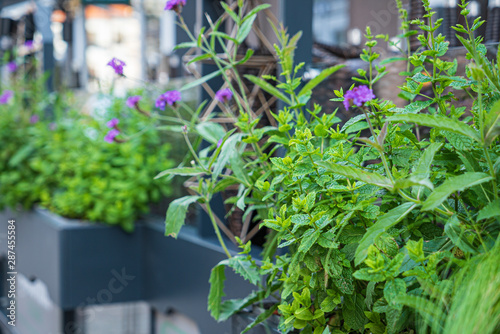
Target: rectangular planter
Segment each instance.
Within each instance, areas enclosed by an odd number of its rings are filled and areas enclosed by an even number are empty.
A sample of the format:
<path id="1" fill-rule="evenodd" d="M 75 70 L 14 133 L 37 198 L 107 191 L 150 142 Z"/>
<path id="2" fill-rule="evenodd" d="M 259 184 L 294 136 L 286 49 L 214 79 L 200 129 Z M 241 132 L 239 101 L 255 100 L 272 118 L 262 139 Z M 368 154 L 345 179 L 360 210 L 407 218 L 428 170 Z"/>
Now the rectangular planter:
<path id="1" fill-rule="evenodd" d="M 0 213 L 0 233 L 7 231 L 7 219 L 16 219 L 16 270 L 30 279 L 40 279 L 46 284 L 52 300 L 64 310 L 73 309 L 77 307 L 102 303 L 133 301 L 140 300 L 142 296 L 143 274 L 140 249 L 143 226 L 139 225 L 134 233 L 128 234 L 117 227 L 108 226 L 75 220 L 66 219 L 42 209 L 30 211 L 15 212 L 9 211 Z M 6 242 L 2 239 L 0 254 L 6 252 Z"/>

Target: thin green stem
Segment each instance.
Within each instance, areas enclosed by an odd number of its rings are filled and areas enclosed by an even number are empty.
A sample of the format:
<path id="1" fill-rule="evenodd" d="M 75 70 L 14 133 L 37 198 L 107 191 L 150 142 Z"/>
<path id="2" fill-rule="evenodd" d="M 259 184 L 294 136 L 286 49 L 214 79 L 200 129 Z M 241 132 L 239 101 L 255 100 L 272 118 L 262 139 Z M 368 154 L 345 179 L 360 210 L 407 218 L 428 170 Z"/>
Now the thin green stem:
<path id="1" fill-rule="evenodd" d="M 219 242 L 225 253 L 228 258 L 232 258 L 232 257 L 229 251 L 226 246 L 222 236 L 221 234 L 213 213 L 208 199 L 206 201 L 207 205 L 206 203 L 207 212 L 209 216 L 213 226 L 215 232 Z"/>

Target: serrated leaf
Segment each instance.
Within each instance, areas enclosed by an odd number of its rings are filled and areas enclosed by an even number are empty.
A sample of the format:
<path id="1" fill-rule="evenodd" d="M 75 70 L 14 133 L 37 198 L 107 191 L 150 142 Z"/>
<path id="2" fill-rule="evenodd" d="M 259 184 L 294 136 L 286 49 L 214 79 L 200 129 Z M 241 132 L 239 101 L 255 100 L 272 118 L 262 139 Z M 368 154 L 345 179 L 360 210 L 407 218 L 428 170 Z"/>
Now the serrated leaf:
<path id="1" fill-rule="evenodd" d="M 359 181 L 385 188 L 391 190 L 393 189 L 393 185 L 389 179 L 379 174 L 368 172 L 357 168 L 345 166 L 330 162 L 320 161 L 316 163 L 322 167 L 333 173 L 342 175 L 349 178 Z"/>
<path id="2" fill-rule="evenodd" d="M 451 194 L 458 191 L 462 191 L 466 189 L 474 186 L 480 184 L 490 181 L 493 178 L 489 175 L 484 173 L 466 173 L 461 175 L 449 178 L 445 181 L 431 193 L 425 202 L 423 203 L 422 210 L 426 211 L 434 209 L 441 205 Z"/>
<path id="3" fill-rule="evenodd" d="M 500 199 L 494 200 L 496 201 L 491 202 L 487 205 L 481 210 L 480 210 L 478 215 L 477 220 L 478 221 L 494 217 L 496 217 L 500 216 Z"/>
<path id="4" fill-rule="evenodd" d="M 361 332 L 364 326 L 368 321 L 365 315 L 364 310 L 365 310 L 364 299 L 361 295 L 357 294 L 356 295 L 343 297 L 345 298 L 345 306 L 343 312 L 344 320 L 349 327 L 353 329 L 358 330 Z"/>
<path id="5" fill-rule="evenodd" d="M 358 265 L 364 261 L 368 254 L 368 250 L 369 246 L 373 244 L 377 237 L 390 228 L 398 223 L 409 213 L 419 205 L 411 202 L 407 202 L 391 210 L 382 216 L 378 218 L 377 222 L 373 226 L 369 227 L 366 233 L 360 242 L 358 247 L 356 251 L 355 264 Z"/>
<path id="6" fill-rule="evenodd" d="M 175 200 L 170 203 L 167 211 L 165 225 L 165 236 L 171 236 L 177 238 L 179 232 L 185 221 L 187 210 L 190 204 L 194 203 L 202 197 L 200 196 L 186 196 Z"/>
<path id="7" fill-rule="evenodd" d="M 402 122 L 415 123 L 419 125 L 445 130 L 457 133 L 462 134 L 468 137 L 477 141 L 477 142 L 481 142 L 481 138 L 478 132 L 470 126 L 462 122 L 455 120 L 451 119 L 447 117 L 437 115 L 419 114 L 408 114 L 404 115 L 398 115 L 390 116 L 385 120 L 392 122 Z"/>
<path id="8" fill-rule="evenodd" d="M 491 145 L 496 138 L 500 135 L 500 101 L 497 101 L 492 107 L 486 116 L 484 127 L 485 141 L 485 145 L 487 146 Z"/>
<path id="9" fill-rule="evenodd" d="M 384 288 L 384 296 L 388 303 L 388 304 L 397 309 L 401 309 L 402 305 L 395 303 L 394 304 L 394 300 L 397 296 L 406 295 L 406 286 L 405 281 L 399 278 L 395 278 L 397 279 L 389 280 L 387 281 Z"/>
<path id="10" fill-rule="evenodd" d="M 245 75 L 245 79 L 246 78 L 258 86 L 265 91 L 285 102 L 290 105 L 293 103 L 282 93 L 282 92 L 266 81 L 258 77 L 251 75 Z"/>
<path id="11" fill-rule="evenodd" d="M 419 112 L 429 107 L 434 102 L 431 100 L 429 101 L 416 101 L 411 103 L 403 108 L 393 108 L 389 110 L 390 112 L 406 114 L 414 114 Z"/>
<path id="12" fill-rule="evenodd" d="M 298 96 L 301 96 L 307 93 L 312 90 L 319 84 L 331 75 L 340 69 L 346 66 L 344 65 L 336 65 L 331 67 L 330 67 L 321 71 L 321 73 L 312 79 L 302 88 L 298 94 Z"/>
<path id="13" fill-rule="evenodd" d="M 214 319 L 219 320 L 222 309 L 221 301 L 223 296 L 225 295 L 223 290 L 225 278 L 225 272 L 224 274 L 225 266 L 220 264 L 213 268 L 211 272 L 209 281 L 210 285 L 210 289 L 208 299 L 208 310 L 211 314 Z"/>
<path id="14" fill-rule="evenodd" d="M 363 120 L 366 120 L 366 118 L 364 114 L 360 114 L 360 115 L 350 118 L 343 126 L 340 131 L 341 132 L 345 131 L 345 129 L 346 129 L 351 126 L 351 125 Z"/>
<path id="15" fill-rule="evenodd" d="M 200 175 L 206 173 L 206 172 L 203 168 L 199 167 L 181 167 L 177 168 L 174 168 L 163 171 L 153 178 L 156 179 L 163 177 L 167 175 L 191 176 Z"/>
<path id="16" fill-rule="evenodd" d="M 261 279 L 258 267 L 253 264 L 248 258 L 240 256 L 236 256 L 231 258 L 227 260 L 227 265 L 235 270 L 236 274 L 237 273 L 254 285 L 258 285 Z"/>
<path id="17" fill-rule="evenodd" d="M 302 252 L 305 253 L 309 251 L 309 250 L 319 237 L 321 233 L 321 230 L 318 230 L 313 233 L 301 239 L 300 245 L 298 249 L 298 252 Z"/>

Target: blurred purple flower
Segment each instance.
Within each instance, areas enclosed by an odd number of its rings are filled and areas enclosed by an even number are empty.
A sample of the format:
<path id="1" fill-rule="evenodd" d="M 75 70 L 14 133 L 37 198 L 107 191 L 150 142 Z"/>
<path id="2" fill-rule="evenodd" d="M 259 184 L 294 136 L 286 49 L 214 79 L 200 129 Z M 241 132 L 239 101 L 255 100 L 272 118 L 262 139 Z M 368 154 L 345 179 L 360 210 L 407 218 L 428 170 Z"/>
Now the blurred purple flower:
<path id="1" fill-rule="evenodd" d="M 123 67 L 126 66 L 126 63 L 116 58 L 112 58 L 107 64 L 107 65 L 112 67 L 114 70 L 116 74 L 123 75 Z"/>
<path id="2" fill-rule="evenodd" d="M 9 72 L 11 73 L 16 71 L 18 67 L 15 61 L 12 61 L 8 63 L 7 64 L 6 66 L 8 71 Z"/>
<path id="3" fill-rule="evenodd" d="M 5 90 L 0 96 L 0 105 L 9 103 L 14 94 L 14 92 L 10 90 Z"/>
<path id="4" fill-rule="evenodd" d="M 171 90 L 173 91 L 168 91 L 158 97 L 155 106 L 160 109 L 164 111 L 166 104 L 173 106 L 176 102 L 181 100 L 181 94 L 180 92 L 176 90 Z"/>
<path id="5" fill-rule="evenodd" d="M 112 119 L 106 123 L 106 125 L 107 127 L 112 129 L 116 127 L 119 123 L 119 119 L 115 118 Z"/>
<path id="6" fill-rule="evenodd" d="M 126 105 L 131 108 L 135 108 L 138 103 L 141 99 L 143 97 L 139 96 L 131 96 L 133 97 L 129 97 L 126 102 Z"/>
<path id="7" fill-rule="evenodd" d="M 24 46 L 29 49 L 32 49 L 34 46 L 34 41 L 32 40 L 27 40 L 26 42 L 25 40 Z"/>
<path id="8" fill-rule="evenodd" d="M 164 9 L 165 10 L 173 10 L 177 12 L 179 11 L 179 9 L 186 5 L 186 0 L 168 0 Z"/>
<path id="9" fill-rule="evenodd" d="M 223 141 L 223 138 L 220 138 L 217 143 L 217 148 L 218 148 L 222 145 Z"/>
<path id="10" fill-rule="evenodd" d="M 39 116 L 37 115 L 32 115 L 30 118 L 30 123 L 33 124 L 37 123 L 39 120 Z"/>
<path id="11" fill-rule="evenodd" d="M 373 90 L 364 85 L 363 86 L 355 87 L 344 94 L 344 106 L 347 110 L 351 105 L 361 106 L 365 103 L 375 98 L 375 95 L 373 94 Z"/>
<path id="12" fill-rule="evenodd" d="M 232 99 L 233 95 L 233 94 L 231 90 L 232 89 L 226 88 L 218 91 L 215 96 L 215 99 L 219 101 L 220 102 L 226 103 L 230 101 Z"/>
<path id="13" fill-rule="evenodd" d="M 119 136 L 120 131 L 115 129 L 112 129 L 105 135 L 104 140 L 109 143 L 113 143 L 115 140 L 115 138 L 118 134 Z"/>

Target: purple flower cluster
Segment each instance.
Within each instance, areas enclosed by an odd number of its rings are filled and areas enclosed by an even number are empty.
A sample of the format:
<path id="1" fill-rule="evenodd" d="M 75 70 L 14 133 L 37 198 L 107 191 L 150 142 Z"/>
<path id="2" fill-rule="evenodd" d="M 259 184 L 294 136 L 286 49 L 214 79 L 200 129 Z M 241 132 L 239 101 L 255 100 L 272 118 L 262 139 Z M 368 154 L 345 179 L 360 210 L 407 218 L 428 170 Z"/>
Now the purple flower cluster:
<path id="1" fill-rule="evenodd" d="M 39 120 L 39 116 L 37 115 L 32 115 L 30 118 L 30 123 L 33 124 L 37 123 Z"/>
<path id="2" fill-rule="evenodd" d="M 10 90 L 5 90 L 0 96 L 0 105 L 9 103 L 12 98 L 14 94 L 14 92 Z"/>
<path id="3" fill-rule="evenodd" d="M 120 132 L 117 126 L 119 123 L 119 119 L 115 118 L 112 119 L 106 123 L 106 126 L 111 129 L 106 135 L 105 134 L 104 140 L 109 143 L 113 143 L 115 141 L 115 137 L 120 134 Z"/>
<path id="4" fill-rule="evenodd" d="M 167 10 L 173 10 L 177 12 L 184 6 L 186 5 L 186 0 L 168 0 L 164 9 Z"/>
<path id="5" fill-rule="evenodd" d="M 140 96 L 132 96 L 128 98 L 126 102 L 126 105 L 131 108 L 135 108 L 138 104 L 142 97 Z"/>
<path id="6" fill-rule="evenodd" d="M 368 87 L 364 85 L 362 86 L 356 87 L 348 91 L 344 95 L 344 106 L 347 110 L 352 105 L 361 106 L 365 103 L 375 98 L 375 96 L 372 89 L 368 88 Z"/>
<path id="7" fill-rule="evenodd" d="M 116 129 L 112 129 L 105 135 L 104 140 L 109 143 L 113 143 L 115 141 L 115 137 L 119 135 L 120 133 L 120 131 Z"/>
<path id="8" fill-rule="evenodd" d="M 107 64 L 107 65 L 112 67 L 114 70 L 116 74 L 123 75 L 123 67 L 126 66 L 126 63 L 116 58 L 112 58 Z"/>
<path id="9" fill-rule="evenodd" d="M 233 94 L 231 90 L 232 89 L 226 88 L 218 91 L 215 96 L 215 99 L 220 102 L 225 103 L 229 102 L 232 99 L 233 95 Z"/>
<path id="10" fill-rule="evenodd" d="M 155 106 L 160 109 L 164 110 L 167 104 L 171 106 L 173 106 L 176 102 L 181 100 L 181 94 L 180 92 L 176 90 L 171 90 L 173 91 L 168 91 L 161 95 L 157 98 Z"/>
<path id="11" fill-rule="evenodd" d="M 112 119 L 106 123 L 106 126 L 111 129 L 116 128 L 119 123 L 119 119 L 115 118 Z"/>
<path id="12" fill-rule="evenodd" d="M 16 62 L 14 61 L 12 61 L 6 64 L 7 70 L 8 72 L 12 73 L 16 71 L 18 67 Z"/>

